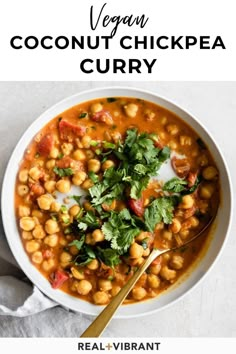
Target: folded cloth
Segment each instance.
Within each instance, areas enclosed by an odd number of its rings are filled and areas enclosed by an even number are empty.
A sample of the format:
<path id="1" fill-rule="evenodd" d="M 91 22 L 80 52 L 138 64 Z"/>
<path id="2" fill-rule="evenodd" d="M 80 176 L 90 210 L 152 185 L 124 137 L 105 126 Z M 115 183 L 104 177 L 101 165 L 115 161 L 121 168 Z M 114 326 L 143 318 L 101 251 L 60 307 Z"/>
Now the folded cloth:
<path id="1" fill-rule="evenodd" d="M 24 275 L 20 269 L 11 252 L 6 240 L 3 229 L 1 217 L 0 215 L 0 271 L 4 263 L 6 269 L 6 261 L 11 269 L 15 267 L 14 276 L 10 274 L 4 275 L 0 276 L 0 315 L 6 315 L 10 316 L 23 317 L 38 313 L 47 309 L 54 307 L 58 305 L 57 303 L 51 300 L 40 291 L 37 287 L 32 285 Z"/>

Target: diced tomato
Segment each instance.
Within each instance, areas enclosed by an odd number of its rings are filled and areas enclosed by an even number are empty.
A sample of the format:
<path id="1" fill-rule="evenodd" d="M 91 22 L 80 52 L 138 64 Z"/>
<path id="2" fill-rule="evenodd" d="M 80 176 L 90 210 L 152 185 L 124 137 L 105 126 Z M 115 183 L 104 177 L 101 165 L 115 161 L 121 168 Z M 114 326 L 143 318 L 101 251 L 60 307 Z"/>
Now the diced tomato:
<path id="1" fill-rule="evenodd" d="M 144 212 L 143 198 L 137 199 L 137 200 L 130 198 L 128 202 L 128 204 L 131 209 L 136 215 L 140 217 L 143 216 Z"/>
<path id="2" fill-rule="evenodd" d="M 52 258 L 53 254 L 51 250 L 49 249 L 44 249 L 42 252 L 44 260 L 45 259 L 47 259 Z"/>
<path id="3" fill-rule="evenodd" d="M 108 111 L 104 110 L 103 110 L 101 111 L 100 111 L 96 113 L 94 113 L 91 117 L 91 119 L 97 122 L 101 122 L 106 124 L 109 125 L 113 125 L 113 120 L 111 115 Z"/>
<path id="4" fill-rule="evenodd" d="M 37 198 L 45 193 L 45 189 L 44 188 L 41 184 L 37 183 L 35 183 L 30 186 L 30 195 L 32 199 L 33 199 Z"/>
<path id="5" fill-rule="evenodd" d="M 52 288 L 56 289 L 61 287 L 63 283 L 67 280 L 68 280 L 69 276 L 67 273 L 61 270 L 56 270 L 55 272 L 51 274 L 51 282 Z"/>
<path id="6" fill-rule="evenodd" d="M 52 134 L 46 134 L 46 135 L 42 137 L 42 138 L 39 142 L 37 148 L 38 153 L 43 156 L 48 156 L 52 148 L 54 143 L 54 139 Z"/>
<path id="7" fill-rule="evenodd" d="M 61 120 L 59 123 L 59 129 L 60 137 L 62 140 L 71 141 L 78 137 L 81 137 L 85 134 L 86 130 L 86 126 L 76 125 L 64 120 Z"/>
<path id="8" fill-rule="evenodd" d="M 186 158 L 181 159 L 177 159 L 177 157 L 175 156 L 171 159 L 171 163 L 172 167 L 178 176 L 178 177 L 182 178 L 186 177 L 189 173 L 190 169 L 190 164 Z"/>
<path id="9" fill-rule="evenodd" d="M 82 162 L 81 161 L 77 161 L 73 159 L 68 156 L 66 156 L 56 162 L 57 167 L 62 168 L 67 168 L 71 167 L 74 171 L 82 171 L 84 168 L 84 166 Z"/>
<path id="10" fill-rule="evenodd" d="M 199 172 L 189 172 L 187 179 L 188 183 L 188 187 L 192 188 L 190 187 L 194 186 L 195 183 L 197 179 L 198 173 Z"/>

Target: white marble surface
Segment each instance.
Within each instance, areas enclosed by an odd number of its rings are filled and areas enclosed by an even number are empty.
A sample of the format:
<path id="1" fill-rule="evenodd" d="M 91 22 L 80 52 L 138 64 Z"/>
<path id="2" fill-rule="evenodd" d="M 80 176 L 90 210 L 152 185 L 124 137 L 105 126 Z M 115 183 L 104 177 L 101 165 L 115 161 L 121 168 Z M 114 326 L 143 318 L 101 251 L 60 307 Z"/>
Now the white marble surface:
<path id="1" fill-rule="evenodd" d="M 113 320 L 104 336 L 123 337 L 176 337 L 180 336 L 225 337 L 236 337 L 236 331 L 236 259 L 235 255 L 236 247 L 236 228 L 234 223 L 226 246 L 220 259 L 211 272 L 198 287 L 183 299 L 161 312 L 138 319 L 122 320 Z M 124 86 L 134 86 L 154 91 L 174 101 L 190 111 L 206 126 L 218 142 L 224 154 L 229 166 L 233 183 L 236 179 L 236 166 L 235 161 L 236 143 L 235 134 L 236 122 L 236 82 L 156 82 L 152 83 L 144 82 L 124 83 Z M 63 98 L 80 91 L 100 86 L 112 86 L 112 82 L 19 82 L 0 82 L 0 182 L 2 182 L 4 171 L 12 150 L 21 135 L 31 122 L 41 114 L 44 110 Z M 22 319 L 6 317 L 0 318 L 0 337 L 8 336 L 21 337 L 77 337 L 81 334 L 77 329 L 77 316 L 60 308 L 55 308 L 40 314 Z M 6 263 L 0 262 L 0 274 L 7 274 L 17 271 Z M 115 85 L 122 85 L 122 83 L 115 83 Z"/>

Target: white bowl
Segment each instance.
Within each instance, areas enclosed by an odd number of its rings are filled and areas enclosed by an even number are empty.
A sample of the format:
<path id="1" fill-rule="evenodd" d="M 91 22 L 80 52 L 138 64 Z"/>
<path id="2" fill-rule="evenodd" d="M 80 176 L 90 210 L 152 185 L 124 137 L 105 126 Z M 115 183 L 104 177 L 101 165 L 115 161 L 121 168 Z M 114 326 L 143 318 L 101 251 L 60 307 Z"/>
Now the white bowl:
<path id="1" fill-rule="evenodd" d="M 14 196 L 16 176 L 19 166 L 19 162 L 26 148 L 38 131 L 49 121 L 56 116 L 69 108 L 82 102 L 97 98 L 122 96 L 131 97 L 135 97 L 153 102 L 168 109 L 176 114 L 193 127 L 193 128 L 206 143 L 214 157 L 216 163 L 220 172 L 221 185 L 224 187 L 221 194 L 221 202 L 217 217 L 215 221 L 215 227 L 205 255 L 201 259 L 192 269 L 189 275 L 183 280 L 166 292 L 153 299 L 135 304 L 121 306 L 116 314 L 115 318 L 125 318 L 139 316 L 157 311 L 169 305 L 179 299 L 197 284 L 202 279 L 212 266 L 221 253 L 230 226 L 232 215 L 232 189 L 229 174 L 222 154 L 213 139 L 207 131 L 193 116 L 170 101 L 160 97 L 153 93 L 133 88 L 114 87 L 110 88 L 101 88 L 80 93 L 66 99 L 58 103 L 46 111 L 36 120 L 31 125 L 26 131 L 18 143 L 11 157 L 6 170 L 2 190 L 2 215 L 5 232 L 12 252 L 21 268 L 32 282 L 46 295 L 60 304 L 72 310 L 92 315 L 96 315 L 100 313 L 103 307 L 94 305 L 71 296 L 59 290 L 54 290 L 49 283 L 31 263 L 23 247 L 17 227 L 14 209 Z"/>

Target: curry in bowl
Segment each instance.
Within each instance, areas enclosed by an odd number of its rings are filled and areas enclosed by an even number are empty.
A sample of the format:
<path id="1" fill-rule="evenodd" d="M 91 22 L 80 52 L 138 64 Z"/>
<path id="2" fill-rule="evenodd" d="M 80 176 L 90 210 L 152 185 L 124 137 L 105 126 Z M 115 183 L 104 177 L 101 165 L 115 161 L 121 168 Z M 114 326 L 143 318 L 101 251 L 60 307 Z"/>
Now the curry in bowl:
<path id="1" fill-rule="evenodd" d="M 155 104 L 141 99 L 122 97 L 108 97 L 85 102 L 74 106 L 50 121 L 35 137 L 28 147 L 21 162 L 16 182 L 15 205 L 19 228 L 24 247 L 32 263 L 48 280 L 55 289 L 59 288 L 72 295 L 98 305 L 107 304 L 118 292 L 150 253 L 153 247 L 164 249 L 180 245 L 204 227 L 219 205 L 219 181 L 218 170 L 207 147 L 195 131 L 177 116 L 166 109 Z M 200 238 L 186 246 L 157 258 L 142 276 L 128 296 L 124 303 L 131 303 L 155 297 L 176 282 L 199 256 L 208 236 L 209 230 Z"/>

